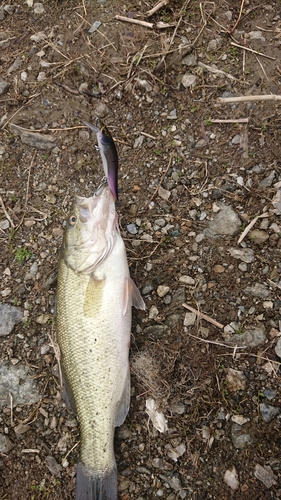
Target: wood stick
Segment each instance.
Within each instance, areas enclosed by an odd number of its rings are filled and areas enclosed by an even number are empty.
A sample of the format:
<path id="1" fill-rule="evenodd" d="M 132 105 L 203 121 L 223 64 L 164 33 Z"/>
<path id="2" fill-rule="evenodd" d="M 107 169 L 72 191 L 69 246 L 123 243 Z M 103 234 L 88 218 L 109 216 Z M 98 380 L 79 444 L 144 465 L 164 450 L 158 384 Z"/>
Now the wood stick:
<path id="1" fill-rule="evenodd" d="M 231 45 L 245 50 L 258 55 L 272 60 L 276 60 L 276 58 L 265 54 L 257 51 L 253 49 L 247 47 L 236 43 L 234 42 L 230 42 Z"/>
<path id="2" fill-rule="evenodd" d="M 2 207 L 2 209 L 6 217 L 9 221 L 11 225 L 12 228 L 15 228 L 15 226 L 5 207 L 4 203 L 1 196 L 0 197 L 0 203 Z"/>
<path id="3" fill-rule="evenodd" d="M 227 348 L 236 350 L 239 349 L 244 349 L 248 347 L 246 346 L 232 346 L 215 341 L 211 341 L 191 334 L 188 332 L 187 333 L 188 335 L 193 338 L 202 342 L 210 344 L 216 345 Z"/>
<path id="4" fill-rule="evenodd" d="M 168 4 L 169 2 L 169 0 L 160 0 L 154 7 L 145 13 L 145 16 L 148 17 L 152 16 L 152 15 L 164 6 Z"/>
<path id="5" fill-rule="evenodd" d="M 259 95 L 247 96 L 231 97 L 227 97 L 223 98 L 223 97 L 218 98 L 218 102 L 222 103 L 241 102 L 247 102 L 268 101 L 280 101 L 281 99 L 281 95 L 270 94 L 268 95 Z"/>
<path id="6" fill-rule="evenodd" d="M 140 25 L 145 27 L 152 28 L 154 27 L 153 23 L 148 22 L 136 19 L 129 18 L 124 16 L 117 15 L 116 14 L 115 19 L 118 20 L 134 24 Z"/>
<path id="7" fill-rule="evenodd" d="M 223 327 L 224 329 L 224 325 L 220 323 L 213 319 L 209 316 L 204 313 L 203 313 L 184 303 L 182 306 L 187 309 L 194 313 L 200 318 L 204 319 L 215 326 L 222 329 Z"/>
<path id="8" fill-rule="evenodd" d="M 241 118 L 239 119 L 210 119 L 211 121 L 211 123 L 247 123 L 249 122 L 249 118 Z"/>

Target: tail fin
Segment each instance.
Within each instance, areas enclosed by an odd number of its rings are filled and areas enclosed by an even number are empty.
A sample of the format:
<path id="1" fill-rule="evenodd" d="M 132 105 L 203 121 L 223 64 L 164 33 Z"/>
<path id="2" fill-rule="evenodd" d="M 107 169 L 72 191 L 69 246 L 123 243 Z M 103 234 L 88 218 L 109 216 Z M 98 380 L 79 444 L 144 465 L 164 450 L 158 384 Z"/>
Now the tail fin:
<path id="1" fill-rule="evenodd" d="M 80 462 L 79 462 L 77 466 L 76 485 L 76 500 L 117 500 L 117 470 L 116 466 L 107 474 L 103 477 L 99 477 L 95 475 L 89 470 Z"/>

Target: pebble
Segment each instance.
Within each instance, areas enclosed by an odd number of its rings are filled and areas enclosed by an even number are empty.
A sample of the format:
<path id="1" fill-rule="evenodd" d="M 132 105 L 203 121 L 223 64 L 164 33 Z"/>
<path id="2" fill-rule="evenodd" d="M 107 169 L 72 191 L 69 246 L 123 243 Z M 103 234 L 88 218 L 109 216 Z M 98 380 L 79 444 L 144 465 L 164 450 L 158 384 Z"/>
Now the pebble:
<path id="1" fill-rule="evenodd" d="M 182 84 L 185 88 L 194 87 L 196 82 L 196 76 L 192 74 L 184 74 L 181 81 Z"/>
<path id="2" fill-rule="evenodd" d="M 149 313 L 149 319 L 154 319 L 158 316 L 159 312 L 156 306 L 154 305 L 150 308 Z"/>
<path id="3" fill-rule="evenodd" d="M 4 336 L 9 334 L 13 329 L 16 324 L 21 322 L 23 318 L 24 314 L 22 310 L 20 308 L 7 304 L 3 303 L 5 304 L 0 304 L 0 336 Z"/>
<path id="4" fill-rule="evenodd" d="M 277 392 L 274 390 L 269 389 L 265 389 L 264 391 L 264 395 L 267 399 L 271 401 L 272 400 L 277 396 Z"/>
<path id="5" fill-rule="evenodd" d="M 233 445 L 235 449 L 242 449 L 248 446 L 255 444 L 255 440 L 250 434 L 243 432 L 242 426 L 239 425 L 235 423 L 233 423 L 231 427 L 231 436 Z"/>
<path id="6" fill-rule="evenodd" d="M 177 118 L 177 113 L 176 109 L 173 109 L 169 114 L 167 117 L 167 119 L 172 120 L 176 120 Z"/>
<path id="7" fill-rule="evenodd" d="M 16 406 L 20 404 L 25 404 L 29 405 L 39 401 L 40 395 L 37 389 L 35 381 L 28 377 L 28 368 L 19 364 L 15 366 L 2 364 L 0 367 L 0 406 L 10 405 L 10 392 L 13 397 L 13 405 Z"/>
<path id="8" fill-rule="evenodd" d="M 10 132 L 16 135 L 20 135 L 20 138 L 23 144 L 26 144 L 35 148 L 36 149 L 46 151 L 51 151 L 55 146 L 54 142 L 56 137 L 49 134 L 43 134 L 27 131 L 22 129 L 14 124 L 10 124 Z"/>
<path id="9" fill-rule="evenodd" d="M 46 459 L 47 466 L 52 475 L 56 477 L 60 477 L 61 476 L 61 472 L 63 468 L 56 460 L 55 458 L 51 456 L 47 456 Z"/>
<path id="10" fill-rule="evenodd" d="M 260 283 L 256 283 L 252 286 L 249 286 L 244 289 L 244 292 L 258 298 L 265 298 L 269 296 L 270 294 L 270 292 L 267 285 Z"/>
<path id="11" fill-rule="evenodd" d="M 234 136 L 231 142 L 234 145 L 239 145 L 241 140 L 241 136 L 238 134 Z"/>
<path id="12" fill-rule="evenodd" d="M 245 390 L 246 386 L 246 378 L 243 372 L 241 371 L 230 368 L 228 368 L 227 371 L 226 380 L 228 389 L 232 392 L 236 392 L 240 390 Z"/>
<path id="13" fill-rule="evenodd" d="M 239 480 L 237 471 L 235 467 L 233 465 L 232 468 L 227 470 L 226 471 L 224 475 L 224 480 L 227 485 L 234 491 L 236 491 L 239 487 Z"/>
<path id="14" fill-rule="evenodd" d="M 25 276 L 24 280 L 26 281 L 30 280 L 34 280 L 38 271 L 38 263 L 36 262 L 34 262 L 31 266 L 28 273 Z"/>
<path id="15" fill-rule="evenodd" d="M 280 409 L 272 406 L 267 403 L 260 403 L 259 407 L 263 420 L 267 423 L 271 421 L 274 417 L 280 413 Z"/>
<path id="16" fill-rule="evenodd" d="M 272 184 L 274 180 L 276 173 L 276 172 L 274 169 L 271 173 L 260 182 L 258 187 L 260 188 L 264 188 L 271 187 Z"/>
<path id="17" fill-rule="evenodd" d="M 183 65 L 190 66 L 195 66 L 197 62 L 197 57 L 195 53 L 191 53 L 182 58 L 181 62 Z"/>
<path id="18" fill-rule="evenodd" d="M 143 287 L 142 292 L 143 295 L 147 295 L 152 291 L 153 291 L 154 288 L 152 284 L 150 283 L 148 283 Z"/>
<path id="19" fill-rule="evenodd" d="M 158 191 L 158 195 L 163 199 L 167 201 L 170 198 L 171 192 L 165 189 L 161 186 L 159 186 Z"/>
<path id="20" fill-rule="evenodd" d="M 210 41 L 207 46 L 207 52 L 213 52 L 217 51 L 220 46 L 221 46 L 221 42 L 222 42 L 221 38 L 217 38 Z"/>
<path id="21" fill-rule="evenodd" d="M 6 81 L 1 78 L 0 79 L 0 96 L 3 95 L 8 92 L 8 90 L 11 84 L 10 83 Z"/>
<path id="22" fill-rule="evenodd" d="M 248 34 L 249 38 L 252 40 L 259 40 L 263 42 L 265 41 L 265 39 L 261 31 L 259 30 L 253 30 L 255 31 L 250 31 Z"/>
<path id="23" fill-rule="evenodd" d="M 279 338 L 275 347 L 275 352 L 278 357 L 281 358 L 281 338 Z"/>
<path id="24" fill-rule="evenodd" d="M 136 235 L 138 232 L 138 228 L 137 230 L 136 224 L 132 223 L 131 223 L 127 225 L 127 229 L 128 233 L 132 235 Z"/>
<path id="25" fill-rule="evenodd" d="M 224 273 L 225 271 L 225 270 L 224 266 L 218 264 L 213 267 L 213 271 L 216 273 Z"/>
<path id="26" fill-rule="evenodd" d="M 22 423 L 20 424 L 15 427 L 14 426 L 14 430 L 15 432 L 17 437 L 22 435 L 26 433 L 29 429 L 30 431 L 30 426 L 28 425 L 22 424 Z"/>
<path id="27" fill-rule="evenodd" d="M 191 312 L 187 312 L 185 315 L 184 321 L 184 325 L 185 327 L 192 326 L 195 324 L 197 317 L 196 313 Z"/>
<path id="28" fill-rule="evenodd" d="M 264 328 L 262 325 L 261 327 L 246 331 L 241 334 L 234 334 L 229 338 L 226 339 L 228 343 L 232 345 L 236 345 L 240 347 L 244 346 L 251 347 L 256 347 L 262 344 L 266 341 L 266 337 L 265 333 Z"/>
<path id="29" fill-rule="evenodd" d="M 169 292 L 170 288 L 169 286 L 161 285 L 160 284 L 157 288 L 157 293 L 159 297 L 163 297 Z"/>
<path id="30" fill-rule="evenodd" d="M 201 139 L 195 143 L 195 148 L 199 149 L 203 149 L 202 148 L 207 146 L 208 145 L 205 139 Z"/>
<path id="31" fill-rule="evenodd" d="M 6 454 L 7 453 L 15 446 L 9 438 L 9 437 L 1 433 L 0 434 L 0 453 Z"/>
<path id="32" fill-rule="evenodd" d="M 195 280 L 190 276 L 186 275 L 183 275 L 179 277 L 179 282 L 180 282 L 186 285 L 193 285 L 195 284 Z"/>
<path id="33" fill-rule="evenodd" d="M 261 465 L 257 464 L 256 464 L 254 473 L 256 478 L 260 480 L 267 488 L 269 488 L 275 485 L 277 485 L 276 477 L 273 472 L 270 466 L 266 466 L 262 467 Z"/>
<path id="34" fill-rule="evenodd" d="M 254 261 L 255 259 L 253 250 L 249 248 L 245 248 L 239 249 L 241 248 L 234 248 L 232 247 L 228 249 L 228 251 L 231 255 L 233 257 L 240 260 L 245 263 L 250 263 Z"/>
<path id="35" fill-rule="evenodd" d="M 11 15 L 15 12 L 16 8 L 16 5 L 12 5 L 8 4 L 4 6 L 4 10 L 7 14 Z"/>
<path id="36" fill-rule="evenodd" d="M 7 73 L 8 75 L 14 71 L 18 70 L 20 68 L 22 60 L 20 56 L 18 56 L 15 60 L 13 64 L 8 68 Z"/>
<path id="37" fill-rule="evenodd" d="M 258 244 L 261 244 L 265 242 L 269 238 L 269 234 L 265 231 L 264 230 L 254 229 L 248 233 L 248 237 L 254 242 Z"/>
<path id="38" fill-rule="evenodd" d="M 133 148 L 136 149 L 141 147 L 144 141 L 144 137 L 145 136 L 141 135 L 137 137 L 134 142 Z"/>
<path id="39" fill-rule="evenodd" d="M 209 238 L 214 239 L 222 237 L 226 237 L 233 236 L 238 233 L 241 226 L 241 222 L 240 219 L 234 210 L 229 206 L 221 202 L 217 202 L 220 209 L 218 213 L 215 214 L 213 219 L 208 225 L 204 232 L 205 235 Z"/>
<path id="40" fill-rule="evenodd" d="M 168 328 L 163 325 L 152 325 L 144 329 L 144 334 L 147 338 L 148 336 L 157 339 L 162 337 L 164 333 L 167 329 Z"/>
<path id="41" fill-rule="evenodd" d="M 272 201 L 272 203 L 274 207 L 274 213 L 277 215 L 281 215 L 281 190 L 279 189 L 274 197 Z"/>
<path id="42" fill-rule="evenodd" d="M 34 3 L 34 12 L 35 14 L 39 14 L 39 15 L 44 13 L 45 11 L 45 9 L 42 3 Z"/>

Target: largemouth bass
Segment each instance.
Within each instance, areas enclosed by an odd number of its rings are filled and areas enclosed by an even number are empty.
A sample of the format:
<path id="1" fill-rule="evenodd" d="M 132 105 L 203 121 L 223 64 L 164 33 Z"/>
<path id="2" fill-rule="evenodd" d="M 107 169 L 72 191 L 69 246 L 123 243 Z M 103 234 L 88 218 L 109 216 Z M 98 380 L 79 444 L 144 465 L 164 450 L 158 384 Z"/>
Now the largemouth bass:
<path id="1" fill-rule="evenodd" d="M 83 123 L 91 130 L 95 132 L 97 137 L 98 147 L 102 160 L 103 167 L 105 176 L 108 182 L 108 184 L 115 198 L 118 199 L 118 155 L 116 147 L 113 139 L 108 129 L 103 122 L 97 119 L 96 126 L 84 121 Z"/>
<path id="2" fill-rule="evenodd" d="M 114 197 L 109 186 L 102 185 L 92 198 L 78 197 L 67 221 L 59 264 L 57 299 L 57 340 L 60 348 L 64 390 L 68 399 L 78 415 L 81 435 L 80 458 L 77 468 L 76 487 L 76 500 L 117 500 L 117 473 L 113 443 L 115 426 L 121 426 L 129 410 L 130 394 L 129 352 L 131 323 L 131 309 L 133 305 L 141 309 L 145 308 L 142 297 L 130 277 L 125 248 L 118 226 Z"/>

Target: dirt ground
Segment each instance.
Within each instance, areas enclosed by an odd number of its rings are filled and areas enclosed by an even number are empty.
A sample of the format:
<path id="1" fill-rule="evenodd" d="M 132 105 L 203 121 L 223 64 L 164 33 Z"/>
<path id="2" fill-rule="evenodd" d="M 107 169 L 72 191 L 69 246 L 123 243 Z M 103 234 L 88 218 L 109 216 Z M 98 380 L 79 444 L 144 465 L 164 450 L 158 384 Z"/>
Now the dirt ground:
<path id="1" fill-rule="evenodd" d="M 9 401 L 0 408 L 0 433 L 8 436 L 14 446 L 0 455 L 0 500 L 74 499 L 76 464 L 79 451 L 79 427 L 76 419 L 62 399 L 58 379 L 58 366 L 53 347 L 56 271 L 65 220 L 76 193 L 90 197 L 102 178 L 102 167 L 95 137 L 82 124 L 83 119 L 92 123 L 98 115 L 110 129 L 118 149 L 120 165 L 118 214 L 122 235 L 126 245 L 131 275 L 146 300 L 146 312 L 133 310 L 131 359 L 132 395 L 130 411 L 124 425 L 117 430 L 115 446 L 120 500 L 157 498 L 261 500 L 281 498 L 280 361 L 275 349 L 280 335 L 281 292 L 281 229 L 276 197 L 281 184 L 280 103 L 271 96 L 281 94 L 281 22 L 279 1 L 240 0 L 207 2 L 170 0 L 152 15 L 145 14 L 156 5 L 153 0 L 124 2 L 117 0 L 47 1 L 41 4 L 21 1 L 10 4 L 0 2 L 0 239 L 1 304 L 12 304 L 24 310 L 24 318 L 9 335 L 1 337 L 0 360 L 6 366 L 26 365 L 41 395 L 37 404 L 13 406 Z M 227 205 L 239 216 L 239 230 L 210 236 L 206 231 L 222 205 Z M 163 433 L 156 430 L 146 411 L 147 398 L 154 399 L 169 428 Z M 219 97 L 271 95 L 268 100 L 221 103 Z M 243 334 L 256 328 L 263 333 L 261 342 L 248 342 Z M 252 251 L 250 261 L 236 260 L 233 249 Z M 197 315 L 193 320 L 183 303 L 207 314 L 207 320 Z M 116 19 L 117 15 L 150 24 L 146 26 Z M 240 244 L 237 239 L 252 221 L 253 226 Z M 1 80 L 10 84 L 3 91 Z M 245 349 L 239 349 L 238 335 Z"/>

